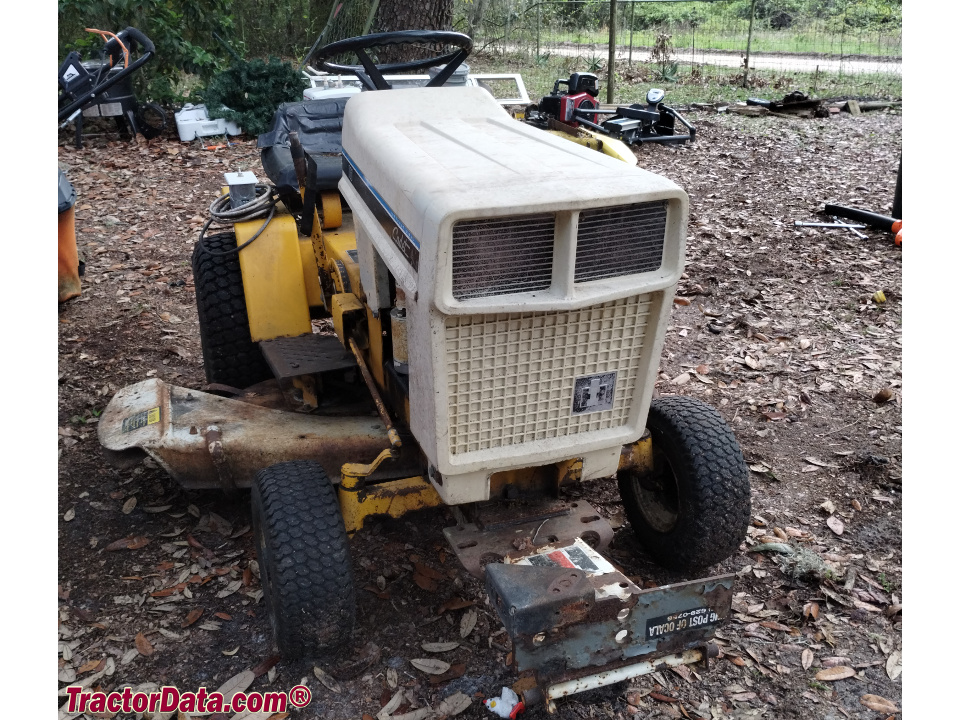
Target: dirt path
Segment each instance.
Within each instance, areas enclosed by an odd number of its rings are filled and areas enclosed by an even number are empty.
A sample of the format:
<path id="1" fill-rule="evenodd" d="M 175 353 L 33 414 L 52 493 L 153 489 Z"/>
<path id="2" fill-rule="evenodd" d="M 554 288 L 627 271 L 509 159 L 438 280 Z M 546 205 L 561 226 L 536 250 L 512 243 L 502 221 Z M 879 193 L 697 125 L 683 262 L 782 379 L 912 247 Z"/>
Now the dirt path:
<path id="1" fill-rule="evenodd" d="M 682 149 L 648 146 L 639 151 L 640 165 L 677 181 L 691 197 L 687 265 L 661 365 L 659 392 L 698 396 L 716 406 L 738 435 L 752 469 L 753 523 L 742 551 L 714 570 L 738 572 L 734 618 L 717 633 L 724 657 L 692 672 L 664 672 L 577 696 L 561 704 L 557 718 L 858 718 L 886 717 L 861 703 L 867 694 L 900 704 L 901 590 L 901 258 L 887 234 L 869 231 L 866 241 L 842 232 L 793 228 L 794 219 L 814 219 L 825 201 L 882 211 L 892 201 L 901 130 L 900 115 L 884 113 L 814 120 L 690 114 L 699 131 L 697 145 Z M 310 686 L 315 701 L 290 717 L 358 718 L 375 715 L 398 686 L 407 692 L 401 711 L 431 705 L 460 690 L 474 702 L 459 718 L 493 717 L 479 703 L 516 679 L 506 666 L 506 637 L 479 584 L 456 566 L 440 531 L 453 520 L 442 508 L 397 522 L 375 522 L 352 542 L 359 607 L 357 630 L 349 655 L 366 661 L 323 666 L 339 678 L 339 693 L 317 680 L 311 664 L 280 662 L 267 672 L 272 649 L 255 566 L 247 497 L 183 491 L 150 461 L 121 472 L 103 463 L 96 438 L 96 418 L 116 389 L 149 376 L 196 389 L 203 384 L 189 256 L 224 170 L 259 169 L 253 142 L 209 152 L 168 138 L 138 145 L 93 138 L 83 151 L 61 146 L 60 157 L 77 189 L 78 244 L 88 260 L 83 295 L 59 311 L 59 665 L 60 688 L 77 681 L 108 690 L 143 683 L 212 689 L 247 668 L 259 667 L 252 689 L 285 690 L 301 681 Z M 675 579 L 649 562 L 624 521 L 614 482 L 602 481 L 576 489 L 620 526 L 609 555 L 631 576 L 663 583 Z M 461 646 L 443 656 L 460 677 L 436 684 L 409 661 L 424 656 L 422 641 L 459 640 Z M 437 590 L 425 590 L 413 582 L 414 562 L 438 570 Z M 796 554 L 786 557 L 749 549 L 771 541 L 790 543 Z M 478 623 L 465 639 L 460 637 L 461 618 L 473 610 Z M 525 717 L 548 717 L 538 708 Z M 885 388 L 890 400 L 873 400 Z"/>

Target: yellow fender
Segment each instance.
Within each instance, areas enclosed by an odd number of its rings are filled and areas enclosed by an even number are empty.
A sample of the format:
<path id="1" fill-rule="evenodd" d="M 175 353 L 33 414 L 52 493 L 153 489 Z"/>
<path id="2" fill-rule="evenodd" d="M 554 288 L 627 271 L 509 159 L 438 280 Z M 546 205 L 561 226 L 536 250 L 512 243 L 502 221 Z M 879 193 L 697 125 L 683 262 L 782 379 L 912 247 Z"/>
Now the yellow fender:
<path id="1" fill-rule="evenodd" d="M 290 337 L 312 332 L 301 251 L 295 219 L 290 215 L 278 213 L 254 242 L 238 253 L 252 341 L 256 342 L 282 337 Z M 262 218 L 234 224 L 238 246 L 247 241 L 263 226 Z"/>
<path id="2" fill-rule="evenodd" d="M 311 333 L 310 307 L 323 307 L 324 302 L 318 274 L 318 259 L 314 239 L 323 244 L 323 229 L 329 229 L 335 238 L 342 223 L 342 211 L 338 193 L 321 193 L 318 202 L 322 210 L 322 218 L 316 209 L 314 237 L 300 237 L 294 217 L 281 209 L 253 243 L 240 252 L 239 258 L 252 340 L 256 342 L 282 337 L 289 337 Z M 238 246 L 245 243 L 262 227 L 263 219 L 256 219 L 234 224 Z M 355 238 L 351 232 L 343 234 L 344 255 L 355 246 Z M 359 288 L 359 271 L 355 270 L 355 285 Z"/>

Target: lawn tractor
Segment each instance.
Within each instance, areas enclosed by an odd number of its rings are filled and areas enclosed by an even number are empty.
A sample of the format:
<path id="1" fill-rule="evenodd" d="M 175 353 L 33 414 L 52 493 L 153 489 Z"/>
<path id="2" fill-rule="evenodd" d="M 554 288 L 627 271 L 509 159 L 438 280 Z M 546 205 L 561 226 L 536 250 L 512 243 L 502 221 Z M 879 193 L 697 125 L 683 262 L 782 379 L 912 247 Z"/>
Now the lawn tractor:
<path id="1" fill-rule="evenodd" d="M 513 641 L 512 663 L 525 680 L 527 707 L 662 668 L 716 657 L 712 633 L 731 611 L 734 574 L 721 574 L 654 588 L 627 576 L 602 554 L 615 533 L 590 503 L 565 497 L 576 482 L 617 480 L 628 519 L 649 555 L 667 567 L 689 572 L 717 564 L 739 549 L 751 511 L 748 473 L 736 438 L 715 410 L 689 397 L 651 397 L 676 286 L 683 269 L 688 200 L 682 188 L 658 176 L 516 121 L 482 88 L 441 86 L 472 49 L 470 37 L 447 31 L 402 31 L 341 40 L 318 51 L 325 71 L 355 73 L 365 91 L 280 106 L 272 131 L 260 137 L 263 167 L 273 186 L 258 183 L 252 173 L 233 173 L 210 212 L 230 229 L 203 232 L 192 257 L 207 388 L 206 393 L 151 379 L 119 390 L 99 421 L 99 440 L 119 463 L 147 453 L 186 488 L 251 489 L 252 521 L 266 606 L 280 652 L 288 658 L 324 656 L 352 638 L 355 607 L 349 540 L 375 516 L 402 517 L 414 511 L 446 504 L 455 522 L 442 532 L 467 571 L 484 579 L 489 599 Z M 374 63 L 369 50 L 398 43 L 454 48 L 435 57 L 387 65 Z M 426 87 L 393 91 L 383 75 L 427 67 L 443 66 Z M 333 62 L 345 53 L 356 53 L 359 66 Z M 333 334 L 322 332 L 316 318 L 332 319 Z"/>
<path id="2" fill-rule="evenodd" d="M 542 98 L 539 104 L 528 106 L 524 116 L 526 122 L 542 129 L 585 128 L 598 135 L 616 139 L 628 145 L 648 143 L 683 143 L 687 141 L 694 141 L 696 130 L 678 111 L 663 104 L 665 94 L 662 89 L 654 88 L 647 92 L 646 105 L 636 104 L 609 109 L 602 109 L 597 99 L 599 88 L 597 75 L 589 73 L 572 73 L 568 80 L 560 79 L 556 81 L 552 92 Z M 676 134 L 677 120 L 687 129 L 688 134 Z M 602 115 L 611 115 L 608 119 L 601 120 Z M 565 91 L 561 91 L 560 85 L 566 85 Z"/>

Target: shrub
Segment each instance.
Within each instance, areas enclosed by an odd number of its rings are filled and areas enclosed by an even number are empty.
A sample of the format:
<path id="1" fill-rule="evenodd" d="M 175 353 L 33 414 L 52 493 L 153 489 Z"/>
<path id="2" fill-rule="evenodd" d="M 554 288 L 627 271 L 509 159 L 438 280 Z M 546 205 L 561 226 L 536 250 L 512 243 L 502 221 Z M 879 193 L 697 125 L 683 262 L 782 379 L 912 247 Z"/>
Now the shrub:
<path id="1" fill-rule="evenodd" d="M 235 59 L 230 68 L 214 77 L 205 90 L 200 93 L 211 117 L 222 117 L 238 123 L 247 134 L 260 134 L 270 129 L 273 116 L 279 104 L 300 99 L 304 85 L 298 72 L 290 65 L 272 56 L 267 63 L 260 59 L 246 60 Z M 226 111 L 221 112 L 220 107 L 226 107 Z"/>

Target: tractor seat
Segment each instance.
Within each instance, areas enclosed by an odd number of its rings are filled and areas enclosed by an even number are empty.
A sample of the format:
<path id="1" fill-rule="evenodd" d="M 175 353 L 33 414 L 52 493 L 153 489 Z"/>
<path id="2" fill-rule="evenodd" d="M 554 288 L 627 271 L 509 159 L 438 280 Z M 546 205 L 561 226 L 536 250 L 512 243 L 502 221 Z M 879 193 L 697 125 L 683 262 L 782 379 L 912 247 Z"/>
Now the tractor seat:
<path id="1" fill-rule="evenodd" d="M 304 150 L 316 163 L 316 187 L 318 191 L 336 190 L 342 171 L 342 148 L 341 139 L 344 110 L 348 97 L 312 100 L 281 104 L 275 114 L 272 130 L 259 136 L 258 140 L 264 172 L 276 187 L 281 197 L 300 193 L 288 139 L 289 132 L 296 131 Z"/>

